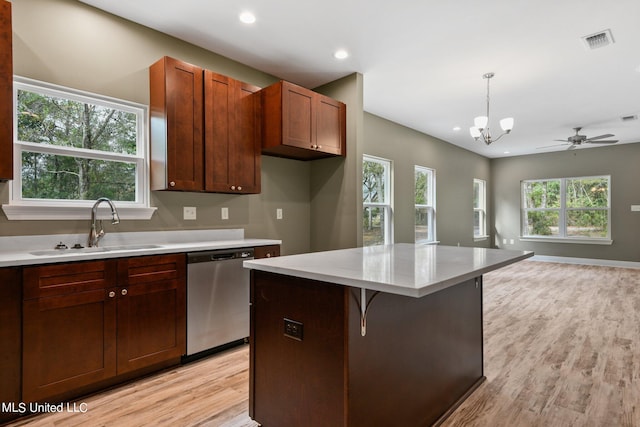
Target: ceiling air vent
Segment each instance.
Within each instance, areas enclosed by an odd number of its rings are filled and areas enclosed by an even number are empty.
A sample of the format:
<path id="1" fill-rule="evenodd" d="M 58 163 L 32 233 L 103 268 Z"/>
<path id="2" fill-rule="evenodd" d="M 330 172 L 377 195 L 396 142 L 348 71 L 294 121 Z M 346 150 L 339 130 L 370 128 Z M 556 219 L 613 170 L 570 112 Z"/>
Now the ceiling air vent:
<path id="1" fill-rule="evenodd" d="M 590 50 L 606 46 L 614 43 L 614 40 L 610 30 L 609 29 L 590 35 L 581 37 L 586 46 Z"/>

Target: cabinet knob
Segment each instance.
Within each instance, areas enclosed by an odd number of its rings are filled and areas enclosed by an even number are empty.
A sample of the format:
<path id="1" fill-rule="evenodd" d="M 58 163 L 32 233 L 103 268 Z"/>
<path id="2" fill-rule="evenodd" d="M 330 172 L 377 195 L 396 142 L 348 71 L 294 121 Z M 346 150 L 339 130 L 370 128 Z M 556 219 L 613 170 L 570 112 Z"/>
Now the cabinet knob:
<path id="1" fill-rule="evenodd" d="M 174 181 L 171 181 L 169 184 L 170 187 L 175 187 L 175 185 L 176 185 Z"/>
<path id="2" fill-rule="evenodd" d="M 236 187 L 232 185 L 231 188 L 231 190 L 235 190 L 236 188 Z"/>
<path id="3" fill-rule="evenodd" d="M 241 191 L 242 189 L 241 185 L 240 187 L 239 185 L 237 188 L 238 191 Z"/>
<path id="4" fill-rule="evenodd" d="M 122 289 L 121 293 L 124 297 L 125 294 L 126 296 L 128 292 L 127 289 Z"/>
<path id="5" fill-rule="evenodd" d="M 115 297 L 115 293 L 114 291 L 110 291 L 108 295 L 110 297 L 108 298 L 112 298 Z"/>
<path id="6" fill-rule="evenodd" d="M 316 147 L 317 149 L 321 149 L 323 147 L 321 145 L 317 145 Z"/>
<path id="7" fill-rule="evenodd" d="M 267 253 L 266 256 L 268 258 L 272 257 L 271 256 L 271 253 Z"/>

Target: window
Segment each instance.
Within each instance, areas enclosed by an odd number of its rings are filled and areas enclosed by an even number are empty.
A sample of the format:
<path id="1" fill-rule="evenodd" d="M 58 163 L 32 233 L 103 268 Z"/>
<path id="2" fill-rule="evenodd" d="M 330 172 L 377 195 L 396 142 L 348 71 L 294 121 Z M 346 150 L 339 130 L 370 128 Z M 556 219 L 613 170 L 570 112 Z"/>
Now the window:
<path id="1" fill-rule="evenodd" d="M 474 189 L 473 210 L 474 208 L 474 238 L 478 239 L 487 238 L 486 215 L 486 183 L 484 180 L 474 179 L 473 183 Z"/>
<path id="2" fill-rule="evenodd" d="M 610 176 L 585 177 L 535 180 L 522 181 L 523 212 L 522 231 L 523 237 L 554 238 L 566 240 L 585 240 L 610 242 Z"/>
<path id="3" fill-rule="evenodd" d="M 98 197 L 109 197 L 125 217 L 131 216 L 131 208 L 148 208 L 146 141 L 146 107 L 136 104 L 17 77 L 14 82 L 15 127 L 14 146 L 14 166 L 17 174 L 12 185 L 10 207 L 2 206 L 9 215 L 17 212 L 22 213 L 40 209 L 39 219 L 43 219 L 43 208 L 64 211 L 67 218 L 86 218 L 86 210 Z M 30 219 L 28 215 L 18 219 Z M 76 216 L 67 214 L 76 211 Z"/>
<path id="4" fill-rule="evenodd" d="M 392 243 L 391 193 L 391 162 L 388 160 L 364 155 L 363 161 L 363 246 L 367 246 Z"/>
<path id="5" fill-rule="evenodd" d="M 414 170 L 415 196 L 415 243 L 423 243 L 436 242 L 435 229 L 435 170 L 415 165 Z"/>

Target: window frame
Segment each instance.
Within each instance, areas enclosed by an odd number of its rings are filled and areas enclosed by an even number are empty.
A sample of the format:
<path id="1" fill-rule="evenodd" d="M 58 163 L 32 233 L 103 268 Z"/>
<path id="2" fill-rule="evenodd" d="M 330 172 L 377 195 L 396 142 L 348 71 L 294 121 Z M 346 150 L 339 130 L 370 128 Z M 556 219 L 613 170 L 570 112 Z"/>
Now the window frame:
<path id="1" fill-rule="evenodd" d="M 547 178 L 524 180 L 521 181 L 520 189 L 521 197 L 521 211 L 520 240 L 525 241 L 540 241 L 562 243 L 596 244 L 605 245 L 610 245 L 614 242 L 611 237 L 611 192 L 612 184 L 611 175 L 593 175 L 591 176 L 577 176 L 557 178 Z M 593 207 L 583 208 L 567 207 L 567 181 L 574 180 L 603 179 L 607 179 L 607 207 Z M 576 210 L 599 210 L 607 212 L 607 235 L 604 237 L 591 237 L 567 236 L 567 212 Z M 560 206 L 557 208 L 527 208 L 525 205 L 525 184 L 535 182 L 541 182 L 544 181 L 560 181 Z M 527 217 L 526 213 L 530 211 L 547 212 L 558 212 L 558 236 L 530 235 L 526 234 L 527 226 Z"/>
<path id="2" fill-rule="evenodd" d="M 95 201 L 89 200 L 41 199 L 22 199 L 22 155 L 23 151 L 65 156 L 84 157 L 98 160 L 115 161 L 136 164 L 135 201 L 114 201 L 121 219 L 149 219 L 157 208 L 150 207 L 148 129 L 148 107 L 145 105 L 18 76 L 14 76 L 13 85 L 14 104 L 13 109 L 14 130 L 13 147 L 14 178 L 9 188 L 9 203 L 1 206 L 9 220 L 88 219 L 91 208 Z M 136 154 L 113 153 L 79 148 L 36 143 L 18 140 L 17 97 L 20 90 L 113 108 L 135 114 L 137 118 L 137 133 Z"/>
<path id="3" fill-rule="evenodd" d="M 427 195 L 427 204 L 417 204 L 414 197 L 414 242 L 418 244 L 430 244 L 437 243 L 436 228 L 436 170 L 432 168 L 416 165 L 414 165 L 414 196 L 415 194 L 415 186 L 416 188 L 415 174 L 419 171 L 427 174 L 427 186 L 428 190 Z M 416 232 L 415 230 L 418 224 L 415 223 L 415 212 L 418 208 L 427 210 L 427 232 L 431 239 L 416 239 Z"/>
<path id="4" fill-rule="evenodd" d="M 485 180 L 474 178 L 473 183 L 474 198 L 473 203 L 474 219 L 473 230 L 474 240 L 478 241 L 488 239 L 489 236 L 487 230 L 487 186 Z M 479 229 L 479 233 L 476 233 L 475 224 L 475 216 L 476 212 L 480 214 Z M 475 197 L 476 185 L 479 185 L 479 206 L 475 206 Z"/>
<path id="5" fill-rule="evenodd" d="M 393 164 L 391 160 L 379 157 L 363 154 L 363 158 L 362 162 L 363 168 L 363 179 L 361 179 L 361 185 L 364 178 L 364 162 L 372 162 L 382 164 L 385 168 L 385 174 L 384 203 L 380 203 L 364 202 L 364 194 L 362 195 L 363 207 L 363 213 L 368 208 L 379 208 L 383 209 L 385 218 L 384 231 L 384 245 L 391 244 L 393 243 L 393 226 L 392 189 L 393 182 L 392 181 L 393 172 L 392 167 Z M 364 223 L 362 227 L 364 234 Z M 370 247 L 374 245 L 366 245 Z M 364 245 L 364 238 L 363 240 L 363 247 Z"/>

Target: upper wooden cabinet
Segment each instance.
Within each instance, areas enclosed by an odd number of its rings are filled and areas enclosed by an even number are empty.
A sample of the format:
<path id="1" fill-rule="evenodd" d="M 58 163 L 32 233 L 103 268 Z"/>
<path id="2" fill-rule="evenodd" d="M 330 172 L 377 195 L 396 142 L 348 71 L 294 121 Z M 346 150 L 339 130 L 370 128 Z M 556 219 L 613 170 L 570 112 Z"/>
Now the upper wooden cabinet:
<path id="1" fill-rule="evenodd" d="M 257 94 L 259 88 L 210 71 L 204 70 L 205 86 L 205 190 L 213 192 L 238 193 L 260 193 L 261 186 L 260 173 L 261 169 L 260 148 L 260 98 Z"/>
<path id="2" fill-rule="evenodd" d="M 326 157 L 346 155 L 346 105 L 336 100 L 288 82 L 281 81 L 261 90 L 263 122 L 262 153 L 272 155 L 303 160 L 309 160 Z"/>
<path id="3" fill-rule="evenodd" d="M 203 69 L 165 56 L 150 67 L 151 160 L 151 190 L 168 190 L 200 191 L 204 189 L 203 120 Z"/>
<path id="4" fill-rule="evenodd" d="M 202 191 L 232 193 L 260 193 L 260 108 L 259 95 L 254 94 L 259 88 L 165 56 L 150 67 L 151 145 L 151 190 Z"/>
<path id="5" fill-rule="evenodd" d="M 11 3 L 4 0 L 0 0 L 0 180 L 6 180 L 13 179 L 13 84 L 12 43 L 11 8 Z"/>

